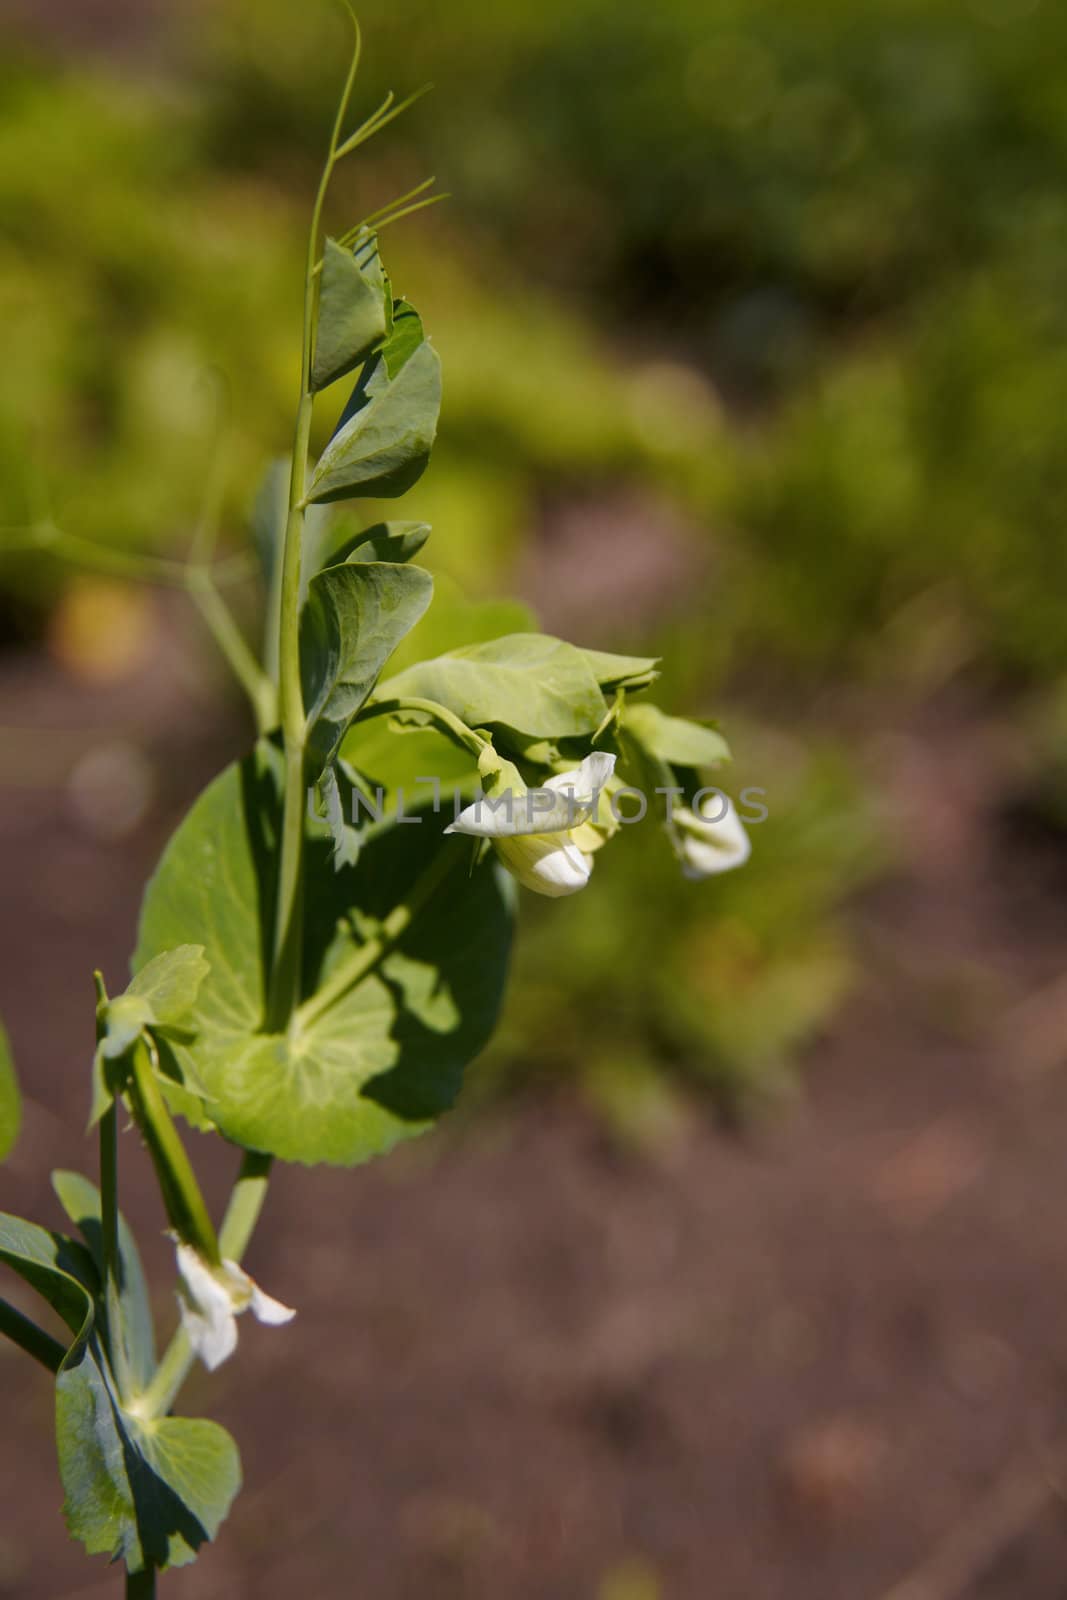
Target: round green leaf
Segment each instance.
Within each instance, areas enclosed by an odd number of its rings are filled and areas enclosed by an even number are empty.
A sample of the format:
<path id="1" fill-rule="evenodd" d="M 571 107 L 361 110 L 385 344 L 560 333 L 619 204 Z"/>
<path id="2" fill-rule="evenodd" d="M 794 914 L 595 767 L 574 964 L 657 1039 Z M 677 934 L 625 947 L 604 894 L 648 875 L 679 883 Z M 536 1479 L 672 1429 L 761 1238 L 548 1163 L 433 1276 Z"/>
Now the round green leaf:
<path id="1" fill-rule="evenodd" d="M 169 1417 L 148 1422 L 123 1409 L 97 1328 L 96 1305 L 101 1286 L 91 1253 L 77 1243 L 18 1218 L 0 1212 L 0 1261 L 13 1269 L 55 1308 L 73 1336 L 56 1377 L 56 1429 L 60 1474 L 66 1497 L 63 1511 L 70 1532 L 92 1554 L 105 1554 L 137 1572 L 149 1563 L 161 1569 L 191 1562 L 201 1544 L 215 1536 L 241 1484 L 240 1460 L 235 1443 L 225 1429 L 207 1420 Z M 64 1174 L 58 1186 L 70 1208 L 91 1224 L 95 1201 L 75 1174 Z"/>
<path id="2" fill-rule="evenodd" d="M 146 894 L 135 961 L 138 969 L 162 951 L 190 939 L 203 944 L 210 969 L 193 1009 L 198 1036 L 187 1052 L 210 1097 L 204 1108 L 222 1131 L 238 1143 L 294 1161 L 356 1164 L 425 1129 L 455 1101 L 464 1068 L 483 1048 L 495 1022 L 505 982 L 513 904 L 512 883 L 488 859 L 471 872 L 464 842 L 442 836 L 443 815 L 374 833 L 353 868 L 335 873 L 328 841 L 308 840 L 306 882 L 306 994 L 380 931 L 382 921 L 409 897 L 442 850 L 454 854 L 456 864 L 426 905 L 372 969 L 315 1023 L 285 1036 L 265 1033 L 265 949 L 271 923 L 278 807 L 269 746 L 258 754 L 227 770 L 201 797 L 172 840 Z"/>

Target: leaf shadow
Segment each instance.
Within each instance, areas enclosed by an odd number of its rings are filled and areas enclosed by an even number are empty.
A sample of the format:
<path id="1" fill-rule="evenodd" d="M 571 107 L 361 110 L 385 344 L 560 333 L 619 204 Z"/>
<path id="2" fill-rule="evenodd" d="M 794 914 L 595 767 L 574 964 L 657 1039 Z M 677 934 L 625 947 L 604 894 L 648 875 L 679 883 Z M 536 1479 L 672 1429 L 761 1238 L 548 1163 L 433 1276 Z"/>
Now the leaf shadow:
<path id="1" fill-rule="evenodd" d="M 398 1049 L 395 1063 L 363 1084 L 360 1094 L 403 1121 L 424 1122 L 451 1108 L 459 1092 L 465 1067 L 485 1046 L 496 1020 L 511 946 L 511 898 L 490 859 L 467 876 L 458 862 L 420 914 L 371 971 L 387 990 L 395 1010 L 389 1034 Z M 309 889 L 321 914 L 307 934 L 305 982 L 312 993 L 339 922 L 350 920 L 355 912 L 378 923 L 408 896 L 439 850 L 457 848 L 457 841 L 443 838 L 444 818 L 428 810 L 417 814 L 419 826 L 398 825 L 375 834 L 364 847 L 355 866 L 334 872 L 329 844 L 316 841 L 309 848 Z"/>

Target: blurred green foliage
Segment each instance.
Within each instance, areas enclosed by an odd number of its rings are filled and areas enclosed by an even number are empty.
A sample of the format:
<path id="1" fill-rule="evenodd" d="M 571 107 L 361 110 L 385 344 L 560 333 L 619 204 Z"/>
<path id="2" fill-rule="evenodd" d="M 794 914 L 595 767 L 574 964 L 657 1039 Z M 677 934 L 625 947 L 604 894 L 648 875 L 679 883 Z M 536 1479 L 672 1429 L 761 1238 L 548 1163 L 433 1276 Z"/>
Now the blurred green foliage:
<path id="1" fill-rule="evenodd" d="M 439 451 L 407 514 L 434 523 L 433 564 L 475 595 L 507 590 L 517 574 L 551 626 L 607 647 L 664 648 L 674 700 L 697 714 L 730 692 L 748 720 L 726 719 L 747 782 L 767 786 L 770 812 L 745 871 L 699 890 L 676 882 L 665 850 L 613 849 L 565 918 L 539 907 L 498 1065 L 584 1070 L 590 1086 L 625 1106 L 663 1063 L 727 1087 L 773 1080 L 847 984 L 849 959 L 836 908 L 881 859 L 856 771 L 829 740 L 813 746 L 803 720 L 828 683 L 923 695 L 960 671 L 1039 688 L 1064 674 L 1067 547 L 1058 528 L 1067 471 L 1059 437 L 1067 401 L 1067 103 L 1061 90 L 1067 11 L 1033 0 L 664 0 L 660 3 L 366 0 L 363 107 L 432 79 L 440 88 L 372 145 L 340 186 L 339 228 L 434 171 L 455 198 L 390 237 L 399 289 L 411 288 L 444 359 L 446 408 Z M 0 129 L 0 291 L 5 369 L 0 389 L 0 516 L 13 523 L 34 511 L 37 463 L 71 531 L 128 544 L 169 546 L 186 535 L 222 403 L 230 459 L 227 522 L 237 536 L 266 457 L 287 444 L 297 359 L 295 315 L 300 238 L 335 88 L 342 23 L 329 4 L 224 0 L 173 8 L 154 61 L 117 66 L 8 41 Z M 57 574 L 25 559 L 4 569 L 8 591 L 46 605 Z M 588 531 L 595 508 L 620 529 L 617 547 Z M 705 576 L 656 587 L 673 558 Z"/>

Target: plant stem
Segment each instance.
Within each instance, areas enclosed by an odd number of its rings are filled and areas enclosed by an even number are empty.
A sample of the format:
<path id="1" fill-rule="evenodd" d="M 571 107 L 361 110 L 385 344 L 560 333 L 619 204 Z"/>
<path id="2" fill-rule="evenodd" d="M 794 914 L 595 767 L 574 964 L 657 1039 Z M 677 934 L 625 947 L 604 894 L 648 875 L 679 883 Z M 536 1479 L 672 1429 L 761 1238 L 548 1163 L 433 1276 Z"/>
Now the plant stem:
<path id="1" fill-rule="evenodd" d="M 266 1195 L 272 1161 L 268 1155 L 247 1151 L 244 1157 L 219 1233 L 220 1254 L 226 1259 L 240 1262 L 257 1224 Z M 183 1326 L 179 1327 L 172 1338 L 150 1382 L 135 1406 L 137 1414 L 147 1419 L 163 1416 L 169 1412 L 193 1364 L 195 1358 Z"/>
<path id="2" fill-rule="evenodd" d="M 305 387 L 298 410 L 290 483 L 289 506 L 283 551 L 279 627 L 279 708 L 285 755 L 285 769 L 281 845 L 267 1029 L 281 1032 L 286 1026 L 299 996 L 303 919 L 303 854 L 306 720 L 303 702 L 299 646 L 299 587 L 304 524 L 304 500 L 312 407 L 311 391 Z M 305 293 L 309 303 L 313 292 L 309 280 Z M 318 206 L 312 236 L 317 237 Z M 305 386 L 307 382 L 308 358 L 305 351 Z"/>
<path id="3" fill-rule="evenodd" d="M 126 1600 L 154 1600 L 156 1593 L 155 1568 L 150 1566 L 138 1572 L 127 1572 L 126 1576 L 125 1589 Z"/>
<path id="4" fill-rule="evenodd" d="M 296 1031 L 307 1029 L 341 999 L 376 966 L 403 935 L 452 869 L 458 857 L 443 843 L 433 860 L 413 886 L 406 900 L 395 906 L 383 920 L 378 934 L 356 949 L 336 967 L 327 980 L 297 1011 L 293 1019 Z"/>
<path id="5" fill-rule="evenodd" d="M 66 1353 L 65 1348 L 30 1319 L 0 1297 L 0 1332 L 53 1373 L 57 1373 Z"/>
<path id="6" fill-rule="evenodd" d="M 274 686 L 258 662 L 221 595 L 208 568 L 203 566 L 189 569 L 187 588 L 225 659 L 251 701 L 259 735 L 269 731 L 276 719 L 276 700 Z"/>
<path id="7" fill-rule="evenodd" d="M 240 1262 L 247 1248 L 258 1222 L 266 1196 L 272 1164 L 272 1157 L 258 1152 L 246 1151 L 219 1233 L 220 1252 L 224 1259 Z"/>
<path id="8" fill-rule="evenodd" d="M 133 1391 L 125 1338 L 125 1325 L 121 1298 L 122 1268 L 119 1245 L 118 1206 L 118 1145 L 117 1108 L 113 1103 L 100 1121 L 99 1137 L 101 1213 L 108 1347 L 112 1368 L 121 1398 L 126 1400 Z"/>
<path id="9" fill-rule="evenodd" d="M 50 553 L 80 568 L 165 587 L 187 588 L 191 574 L 197 571 L 200 564 L 181 562 L 136 552 L 116 549 L 64 531 L 48 520 L 18 529 L 0 529 L 6 535 L 3 553 L 9 553 L 22 548 Z M 217 562 L 207 568 L 215 583 L 227 583 L 249 577 L 255 568 L 255 557 L 251 553 L 238 552 Z"/>
<path id="10" fill-rule="evenodd" d="M 130 1099 L 135 1119 L 144 1137 L 156 1169 L 169 1219 L 182 1239 L 195 1246 L 208 1261 L 216 1263 L 220 1260 L 218 1241 L 197 1179 L 164 1100 L 145 1041 L 141 1037 L 133 1047 Z"/>
<path id="11" fill-rule="evenodd" d="M 380 700 L 373 700 L 361 710 L 354 725 L 377 715 L 394 715 L 407 711 L 420 713 L 430 718 L 452 739 L 477 757 L 489 746 L 489 742 L 468 726 L 444 706 L 436 702 L 416 697 L 388 697 Z"/>
<path id="12" fill-rule="evenodd" d="M 306 506 L 307 471 L 313 404 L 312 373 L 319 288 L 315 273 L 325 197 L 337 158 L 338 145 L 359 62 L 360 37 L 357 23 L 355 49 L 333 127 L 328 157 L 323 169 L 312 213 L 305 269 L 301 385 L 293 445 L 279 603 L 279 707 L 285 754 L 283 814 L 271 977 L 266 1024 L 268 1032 L 285 1030 L 299 999 L 303 937 L 303 863 L 306 717 L 303 701 L 299 637 L 301 560 Z"/>

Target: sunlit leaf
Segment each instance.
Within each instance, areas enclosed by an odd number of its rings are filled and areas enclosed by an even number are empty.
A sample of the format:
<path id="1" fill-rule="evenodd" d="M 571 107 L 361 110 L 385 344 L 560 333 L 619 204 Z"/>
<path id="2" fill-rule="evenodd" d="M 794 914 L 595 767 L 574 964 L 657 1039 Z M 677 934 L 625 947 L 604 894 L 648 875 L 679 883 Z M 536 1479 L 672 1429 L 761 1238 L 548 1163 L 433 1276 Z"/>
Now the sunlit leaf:
<path id="1" fill-rule="evenodd" d="M 391 290 L 381 262 L 375 235 L 361 241 L 355 250 L 347 249 L 332 239 L 326 240 L 322 267 L 317 336 L 312 371 L 312 388 L 317 391 L 324 388 L 363 362 L 390 333 L 392 321 Z"/>
<path id="2" fill-rule="evenodd" d="M 329 567 L 312 579 L 301 623 L 301 658 L 304 675 L 304 695 L 313 748 L 324 766 L 336 750 L 352 718 L 367 699 L 386 661 L 428 607 L 433 591 L 433 578 L 421 567 L 367 561 Z"/>
<path id="3" fill-rule="evenodd" d="M 143 1000 L 150 1009 L 152 1023 L 161 1028 L 179 1028 L 187 1019 L 194 1006 L 198 991 L 209 970 L 202 945 L 184 944 L 162 953 L 133 977 L 125 993 Z"/>
<path id="4" fill-rule="evenodd" d="M 441 703 L 471 727 L 502 725 L 527 735 L 560 737 L 594 732 L 606 713 L 606 704 L 595 675 L 583 652 L 569 643 L 541 634 L 513 634 L 465 647 L 414 665 L 379 685 L 376 698 L 417 697 Z"/>
<path id="5" fill-rule="evenodd" d="M 674 767 L 698 769 L 719 766 L 730 759 L 728 743 L 717 730 L 703 724 L 669 715 L 648 702 L 638 702 L 625 707 L 625 728 L 651 756 Z"/>
<path id="6" fill-rule="evenodd" d="M 66 1496 L 64 1512 L 69 1530 L 91 1554 L 105 1554 L 139 1572 L 148 1562 L 160 1569 L 186 1564 L 205 1541 L 214 1537 L 240 1485 L 240 1465 L 236 1445 L 225 1430 L 211 1421 L 183 1418 L 141 1419 L 122 1408 L 96 1321 L 100 1281 L 91 1253 L 75 1242 L 17 1218 L 0 1213 L 0 1260 L 30 1284 L 59 1314 L 73 1337 L 56 1378 L 56 1429 L 60 1474 Z"/>
<path id="7" fill-rule="evenodd" d="M 606 652 L 583 649 L 583 653 L 602 688 L 609 693 L 621 688 L 631 691 L 646 687 L 658 676 L 658 658 L 648 658 L 619 655 Z"/>
<path id="8" fill-rule="evenodd" d="M 313 472 L 307 498 L 314 503 L 359 496 L 394 497 L 408 490 L 425 469 L 435 436 L 441 396 L 440 359 L 424 336 L 417 314 L 401 303 L 397 308 L 392 336 L 382 350 L 365 366 L 335 432 Z"/>
<path id="9" fill-rule="evenodd" d="M 336 874 L 327 842 L 312 839 L 307 847 L 306 897 L 315 914 L 309 921 L 305 992 L 311 994 L 338 963 L 364 944 L 444 850 L 452 853 L 451 873 L 373 968 L 315 1023 L 284 1036 L 262 1032 L 265 1009 L 264 926 L 269 926 L 278 821 L 278 805 L 271 751 L 263 746 L 257 756 L 229 769 L 202 795 L 169 846 L 146 894 L 135 965 L 141 966 L 180 938 L 203 942 L 212 969 L 197 998 L 198 1039 L 189 1051 L 212 1098 L 206 1106 L 222 1131 L 238 1143 L 295 1161 L 354 1165 L 422 1131 L 455 1100 L 465 1066 L 483 1049 L 496 1019 L 506 973 L 513 899 L 510 882 L 487 860 L 473 869 L 465 842 L 440 835 L 446 816 L 377 832 L 364 847 L 356 867 Z"/>

